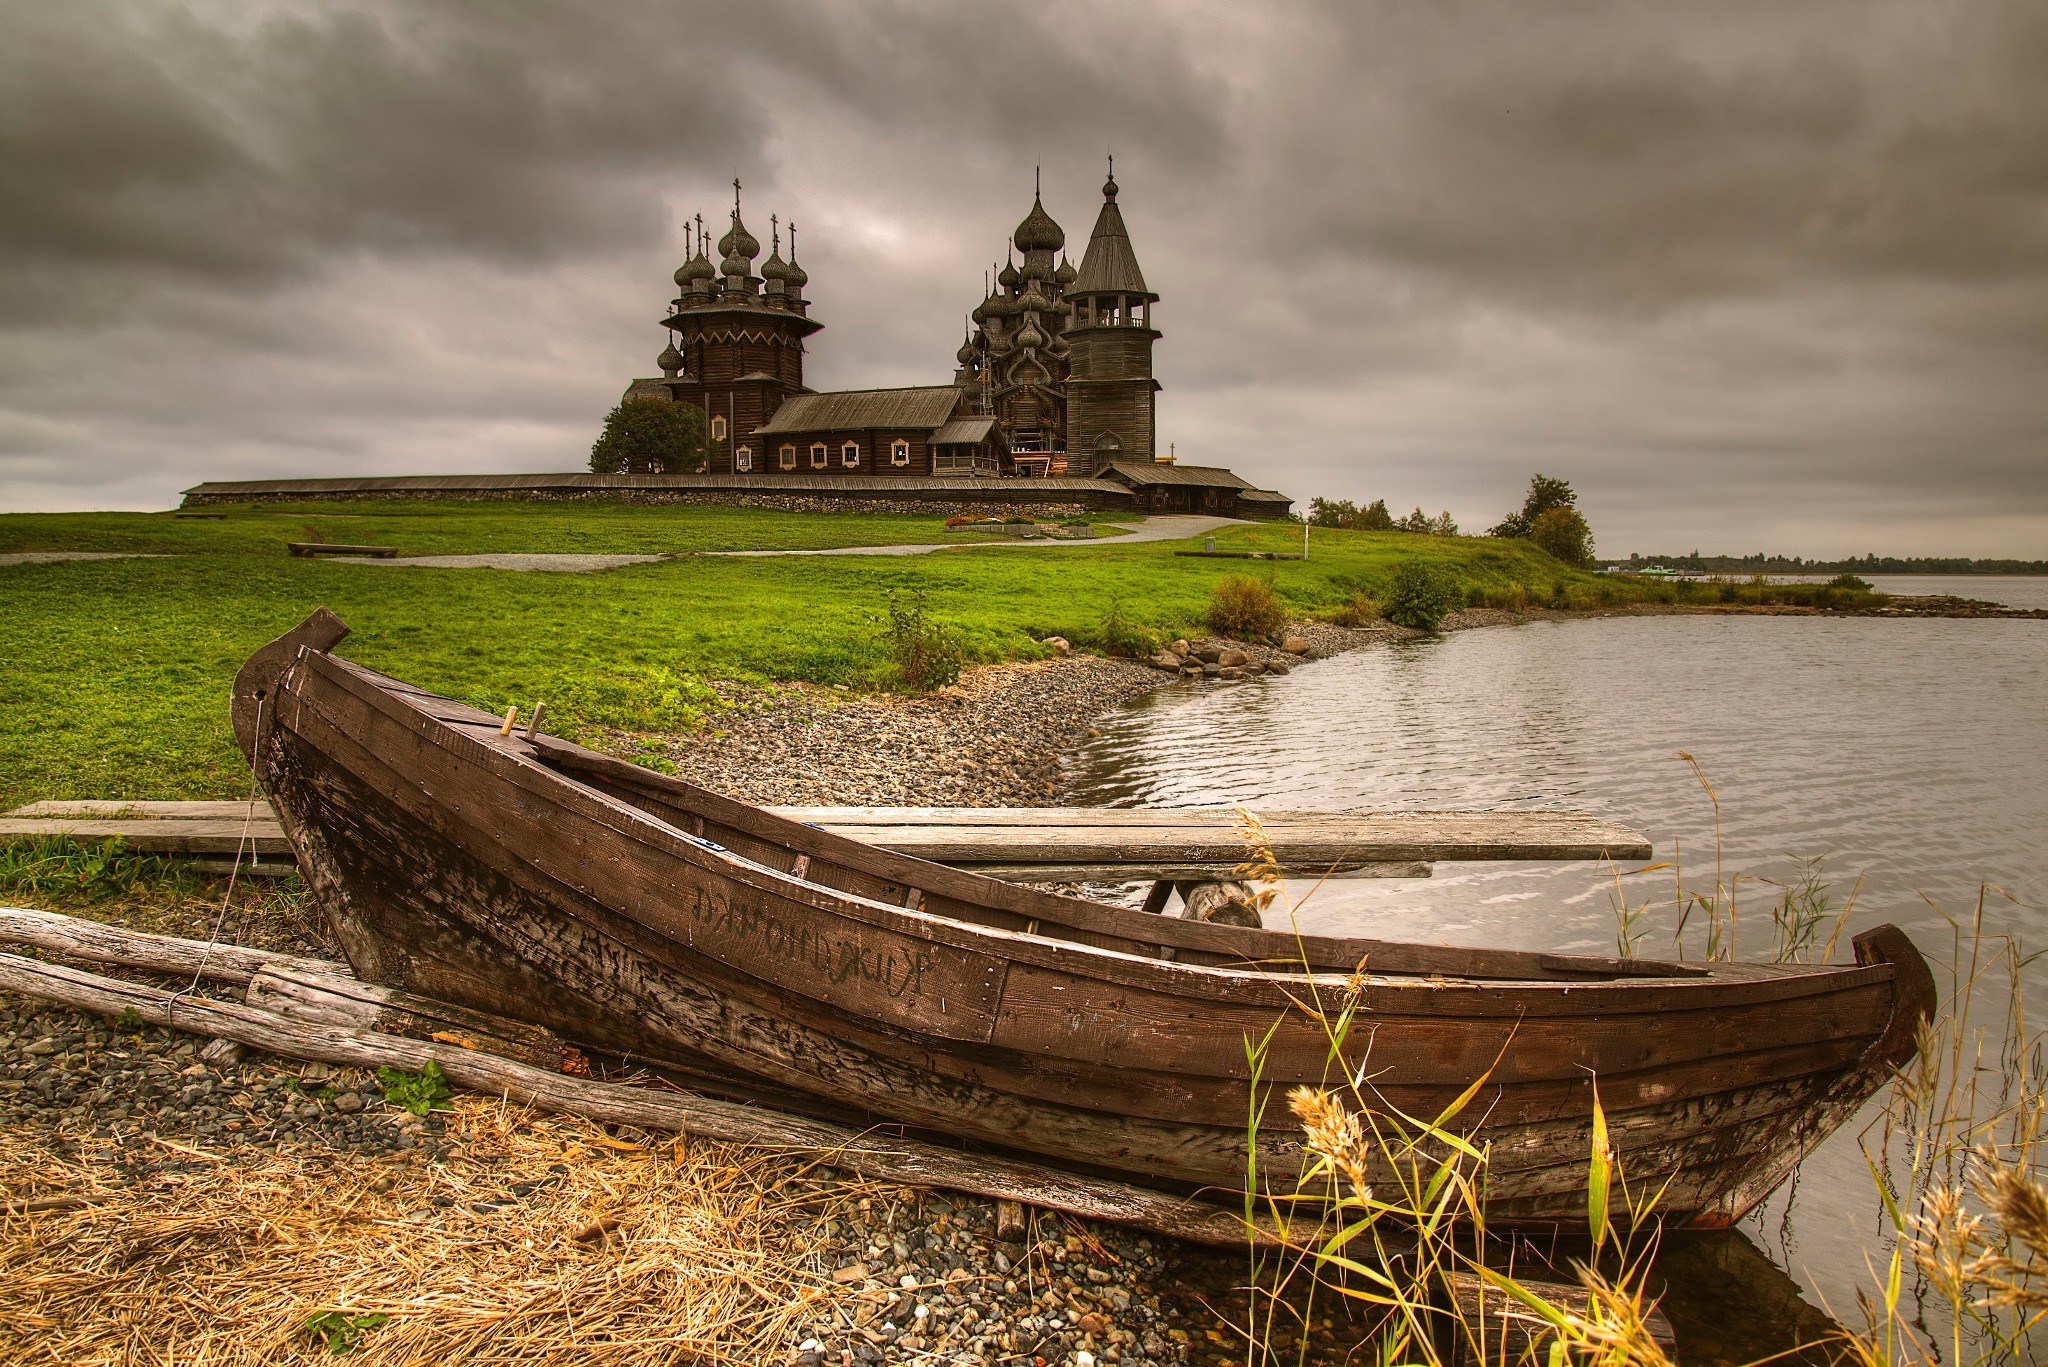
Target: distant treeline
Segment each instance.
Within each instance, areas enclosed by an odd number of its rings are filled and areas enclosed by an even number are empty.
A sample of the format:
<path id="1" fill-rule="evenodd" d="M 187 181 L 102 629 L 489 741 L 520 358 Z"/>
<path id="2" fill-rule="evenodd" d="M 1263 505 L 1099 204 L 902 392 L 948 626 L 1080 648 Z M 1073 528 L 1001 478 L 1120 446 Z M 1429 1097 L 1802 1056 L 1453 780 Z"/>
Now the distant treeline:
<path id="1" fill-rule="evenodd" d="M 1980 559 L 1957 557 L 1896 557 L 1872 555 L 1829 560 L 1771 555 L 1733 556 L 1703 555 L 1696 551 L 1686 555 L 1631 555 L 1627 561 L 1605 561 L 1601 564 L 1622 567 L 1659 565 L 1678 570 L 1710 574 L 1833 574 L 1837 573 L 1934 575 L 1951 574 L 2048 574 L 2048 560 Z"/>

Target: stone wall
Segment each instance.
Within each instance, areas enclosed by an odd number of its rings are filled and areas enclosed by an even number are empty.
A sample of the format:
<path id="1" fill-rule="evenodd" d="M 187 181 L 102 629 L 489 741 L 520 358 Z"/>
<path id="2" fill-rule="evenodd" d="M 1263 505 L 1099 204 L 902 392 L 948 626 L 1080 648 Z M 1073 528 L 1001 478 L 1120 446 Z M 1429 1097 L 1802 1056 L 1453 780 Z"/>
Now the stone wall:
<path id="1" fill-rule="evenodd" d="M 979 500 L 954 493 L 942 498 L 839 496 L 721 490 L 523 489 L 515 490 L 441 490 L 417 493 L 384 491 L 259 494 L 187 495 L 183 507 L 264 503 L 418 501 L 422 499 L 468 502 L 615 502 L 639 505 L 702 504 L 770 509 L 787 512 L 868 512 L 925 516 L 952 516 L 1002 513 L 1052 519 L 1103 510 L 1129 512 L 1129 501 L 1096 496 L 1068 501 L 1033 501 L 1004 497 L 998 490 Z"/>

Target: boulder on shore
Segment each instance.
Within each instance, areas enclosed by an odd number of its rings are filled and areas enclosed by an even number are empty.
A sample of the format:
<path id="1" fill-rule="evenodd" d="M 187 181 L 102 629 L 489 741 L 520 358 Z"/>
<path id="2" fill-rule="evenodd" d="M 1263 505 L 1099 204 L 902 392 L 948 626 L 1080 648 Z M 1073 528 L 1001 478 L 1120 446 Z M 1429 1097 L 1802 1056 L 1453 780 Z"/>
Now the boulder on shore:
<path id="1" fill-rule="evenodd" d="M 1282 641 L 1281 649 L 1288 653 L 1298 655 L 1306 655 L 1311 651 L 1312 647 L 1308 639 L 1300 636 L 1289 636 Z"/>

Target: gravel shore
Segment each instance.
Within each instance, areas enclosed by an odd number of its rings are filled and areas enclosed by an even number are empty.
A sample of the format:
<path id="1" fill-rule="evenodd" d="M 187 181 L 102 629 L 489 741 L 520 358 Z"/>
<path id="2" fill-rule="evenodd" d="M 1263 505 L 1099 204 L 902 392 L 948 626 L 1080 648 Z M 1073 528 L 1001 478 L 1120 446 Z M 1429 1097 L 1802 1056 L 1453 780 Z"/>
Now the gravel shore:
<path id="1" fill-rule="evenodd" d="M 1127 660 L 1071 655 L 1044 661 L 969 668 L 958 684 L 924 697 L 865 695 L 809 686 L 788 686 L 770 695 L 738 695 L 703 733 L 666 741 L 662 752 L 684 778 L 760 805 L 1058 806 L 1060 751 L 1090 735 L 1090 722 L 1109 707 L 1181 676 L 1181 672 Z M 1214 640 L 1189 642 L 1192 649 L 1242 650 L 1258 668 L 1212 669 L 1219 684 L 1258 686 L 1258 679 L 1343 650 L 1416 633 L 1384 624 L 1350 630 L 1321 623 L 1298 623 L 1288 633 L 1308 646 L 1302 653 Z"/>

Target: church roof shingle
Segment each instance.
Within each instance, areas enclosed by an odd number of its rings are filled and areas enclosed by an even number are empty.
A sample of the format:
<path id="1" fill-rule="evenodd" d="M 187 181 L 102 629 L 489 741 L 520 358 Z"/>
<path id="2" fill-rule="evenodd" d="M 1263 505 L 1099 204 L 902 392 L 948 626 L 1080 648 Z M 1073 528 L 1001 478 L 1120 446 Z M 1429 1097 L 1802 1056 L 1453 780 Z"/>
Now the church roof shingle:
<path id="1" fill-rule="evenodd" d="M 845 430 L 905 429 L 937 429 L 945 425 L 959 402 L 960 391 L 951 385 L 865 391 L 844 391 L 796 395 L 784 401 L 766 423 L 756 430 L 758 434 L 803 433 Z"/>

